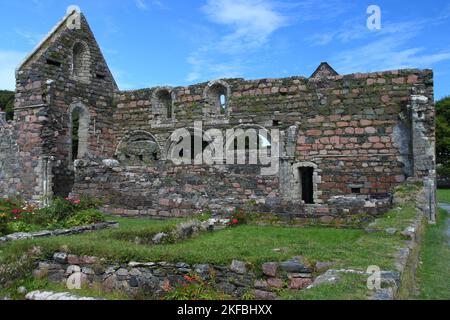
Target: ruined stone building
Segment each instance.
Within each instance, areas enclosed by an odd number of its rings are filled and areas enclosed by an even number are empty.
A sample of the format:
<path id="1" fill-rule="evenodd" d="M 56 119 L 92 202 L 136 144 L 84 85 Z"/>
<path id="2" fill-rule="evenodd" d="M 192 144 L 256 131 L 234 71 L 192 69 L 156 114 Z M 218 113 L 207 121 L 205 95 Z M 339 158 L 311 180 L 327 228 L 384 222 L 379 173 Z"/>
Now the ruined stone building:
<path id="1" fill-rule="evenodd" d="M 201 211 L 226 212 L 242 207 L 253 211 L 309 217 L 320 220 L 346 219 L 360 213 L 378 213 L 389 207 L 393 189 L 407 179 L 422 181 L 427 186 L 430 218 L 435 214 L 435 116 L 432 71 L 413 69 L 343 75 L 338 75 L 327 63 L 322 63 L 310 78 L 298 77 L 259 80 L 225 79 L 183 87 L 161 87 L 130 91 L 119 90 L 84 15 L 75 10 L 67 15 L 16 70 L 16 96 L 13 122 L 0 119 L 0 195 L 44 202 L 56 196 L 95 196 L 105 203 L 105 211 L 116 214 L 170 217 L 190 215 Z M 203 132 L 213 129 L 224 132 L 231 128 L 263 128 L 267 131 L 266 144 L 273 144 L 271 133 L 275 129 L 279 131 L 279 147 L 278 170 L 270 175 L 261 175 L 261 164 L 197 164 L 175 163 L 168 158 L 174 144 L 170 137 L 176 129 L 194 130 L 194 122 L 201 122 Z M 202 147 L 207 147 L 208 141 L 202 141 Z"/>

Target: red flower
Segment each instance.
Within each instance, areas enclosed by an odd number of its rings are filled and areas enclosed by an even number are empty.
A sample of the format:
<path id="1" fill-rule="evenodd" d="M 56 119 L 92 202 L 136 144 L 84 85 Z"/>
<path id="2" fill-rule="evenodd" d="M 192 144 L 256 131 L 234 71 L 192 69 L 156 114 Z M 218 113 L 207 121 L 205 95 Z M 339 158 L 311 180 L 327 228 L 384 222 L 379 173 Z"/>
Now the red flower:
<path id="1" fill-rule="evenodd" d="M 80 204 L 81 202 L 81 200 L 74 200 L 73 203 L 76 204 Z"/>
<path id="2" fill-rule="evenodd" d="M 17 215 L 21 213 L 21 210 L 16 208 L 17 209 L 12 209 L 11 212 L 12 214 Z"/>
<path id="3" fill-rule="evenodd" d="M 234 224 L 238 224 L 240 222 L 236 219 L 235 219 L 231 222 Z"/>

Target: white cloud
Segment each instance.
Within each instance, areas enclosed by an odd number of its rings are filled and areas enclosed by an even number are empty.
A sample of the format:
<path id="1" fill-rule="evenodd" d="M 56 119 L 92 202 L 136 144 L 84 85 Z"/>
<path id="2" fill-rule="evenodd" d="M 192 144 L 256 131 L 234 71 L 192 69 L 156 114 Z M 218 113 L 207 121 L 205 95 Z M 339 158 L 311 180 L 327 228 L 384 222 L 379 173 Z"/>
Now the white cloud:
<path id="1" fill-rule="evenodd" d="M 135 0 L 136 5 L 140 10 L 147 11 L 149 9 L 148 5 L 145 0 Z"/>
<path id="2" fill-rule="evenodd" d="M 15 70 L 16 68 L 24 58 L 26 55 L 26 53 L 14 51 L 6 51 L 0 50 L 0 89 L 15 90 Z"/>
<path id="3" fill-rule="evenodd" d="M 19 29 L 15 28 L 14 31 L 16 34 L 22 37 L 27 40 L 30 44 L 34 46 L 38 44 L 45 36 L 45 34 L 43 34 L 32 32 L 26 31 Z"/>
<path id="4" fill-rule="evenodd" d="M 138 9 L 144 11 L 148 11 L 150 8 L 150 6 L 154 6 L 158 7 L 161 9 L 165 9 L 167 8 L 165 4 L 162 1 L 158 0 L 150 0 L 150 5 L 148 4 L 147 0 L 135 0 L 135 3 Z"/>
<path id="5" fill-rule="evenodd" d="M 275 10 L 274 6 L 271 2 L 264 0 L 209 0 L 206 5 L 202 8 L 210 21 L 217 24 L 221 24 L 231 28 L 232 32 L 224 36 L 221 42 L 223 47 L 234 50 L 238 50 L 260 46 L 266 42 L 271 34 L 278 29 L 286 24 L 287 20 L 285 16 Z"/>
<path id="6" fill-rule="evenodd" d="M 364 71 L 386 70 L 408 68 L 429 68 L 434 64 L 443 61 L 450 60 L 450 51 L 432 52 L 426 52 L 424 47 L 409 46 L 407 42 L 415 36 L 412 34 L 399 34 L 384 37 L 365 45 L 348 49 L 343 51 L 331 58 L 331 60 L 337 69 L 343 73 L 350 73 Z"/>
<path id="7" fill-rule="evenodd" d="M 279 29 L 289 24 L 287 16 L 281 13 L 276 3 L 270 0 L 209 0 L 201 9 L 209 21 L 222 27 L 215 36 L 216 41 L 211 41 L 210 34 L 205 41 L 198 49 L 191 53 L 187 60 L 192 68 L 186 79 L 190 82 L 215 78 L 241 77 L 245 68 L 244 60 L 248 60 L 251 55 L 269 42 L 271 36 Z"/>

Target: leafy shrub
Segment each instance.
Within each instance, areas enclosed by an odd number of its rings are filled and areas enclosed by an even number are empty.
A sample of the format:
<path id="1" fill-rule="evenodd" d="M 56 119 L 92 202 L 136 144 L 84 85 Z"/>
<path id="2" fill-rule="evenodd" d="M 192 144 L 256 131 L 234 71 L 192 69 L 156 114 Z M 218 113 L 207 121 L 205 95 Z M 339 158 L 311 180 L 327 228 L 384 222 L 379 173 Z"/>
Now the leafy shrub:
<path id="1" fill-rule="evenodd" d="M 90 198 L 81 198 L 80 200 L 76 200 L 68 198 L 64 199 L 60 198 L 57 198 L 52 201 L 51 205 L 41 209 L 37 210 L 33 218 L 33 222 L 40 225 L 48 225 L 46 226 L 57 224 L 66 221 L 77 213 L 85 210 L 97 208 L 100 204 L 96 201 Z"/>
<path id="2" fill-rule="evenodd" d="M 27 232 L 31 232 L 36 230 L 36 226 L 34 226 L 26 222 L 22 221 L 14 221 L 8 223 L 8 233 Z"/>
<path id="3" fill-rule="evenodd" d="M 237 208 L 231 216 L 229 225 L 234 226 L 243 224 L 247 224 L 249 219 L 249 216 L 244 210 Z"/>
<path id="4" fill-rule="evenodd" d="M 100 211 L 93 209 L 88 209 L 78 212 L 67 220 L 66 225 L 69 227 L 75 227 L 77 226 L 93 224 L 106 221 L 104 216 Z"/>
<path id="5" fill-rule="evenodd" d="M 8 220 L 7 215 L 4 213 L 0 213 L 0 236 L 1 236 L 5 235 L 9 233 Z"/>
<path id="6" fill-rule="evenodd" d="M 437 168 L 437 172 L 438 176 L 445 178 L 446 178 L 450 177 L 450 167 L 444 166 L 440 166 Z"/>
<path id="7" fill-rule="evenodd" d="M 57 229 L 67 227 L 68 220 L 74 217 L 70 224 L 79 225 L 84 221 L 89 224 L 104 220 L 103 215 L 99 216 L 99 212 L 94 213 L 94 209 L 101 205 L 99 202 L 90 198 L 84 197 L 79 200 L 57 198 L 53 200 L 52 204 L 46 207 L 39 209 L 35 205 L 26 204 L 18 200 L 4 199 L 0 199 L 0 235 L 4 235 L 9 233 L 22 232 L 27 232 L 36 231 L 42 229 Z M 78 213 L 91 209 L 91 212 L 75 217 Z"/>

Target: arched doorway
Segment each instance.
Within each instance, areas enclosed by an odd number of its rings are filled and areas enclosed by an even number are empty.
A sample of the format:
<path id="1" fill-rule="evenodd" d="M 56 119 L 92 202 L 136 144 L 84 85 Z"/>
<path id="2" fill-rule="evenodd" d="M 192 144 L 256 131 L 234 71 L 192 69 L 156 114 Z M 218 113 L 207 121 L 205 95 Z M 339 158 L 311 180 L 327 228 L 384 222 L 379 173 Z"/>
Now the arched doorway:
<path id="1" fill-rule="evenodd" d="M 62 157 L 53 168 L 53 195 L 59 197 L 67 197 L 72 191 L 75 177 L 74 166 L 75 160 L 85 158 L 88 154 L 90 118 L 90 114 L 88 108 L 80 102 L 72 104 L 68 109 L 67 126 L 67 134 L 64 139 L 65 143 L 59 147 L 59 153 Z"/>

